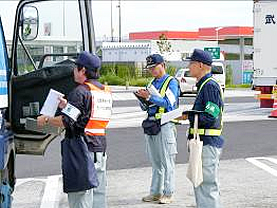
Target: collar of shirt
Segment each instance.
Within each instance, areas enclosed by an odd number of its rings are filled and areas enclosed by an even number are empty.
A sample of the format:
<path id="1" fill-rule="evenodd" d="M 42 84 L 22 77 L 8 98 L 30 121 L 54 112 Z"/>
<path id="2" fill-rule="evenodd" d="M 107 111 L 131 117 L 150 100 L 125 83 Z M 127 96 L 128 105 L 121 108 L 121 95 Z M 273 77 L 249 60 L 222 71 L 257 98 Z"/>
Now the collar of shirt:
<path id="1" fill-rule="evenodd" d="M 89 79 L 85 81 L 88 82 L 94 85 L 100 89 L 103 90 L 104 89 L 104 85 L 102 84 L 97 80 L 92 79 Z"/>
<path id="2" fill-rule="evenodd" d="M 166 74 L 160 78 L 156 78 L 153 82 L 154 85 L 158 85 L 162 84 L 169 75 L 167 74 Z M 158 87 L 156 86 L 155 86 L 156 88 Z"/>
<path id="3" fill-rule="evenodd" d="M 209 73 L 207 74 L 198 81 L 196 85 L 197 86 L 197 90 L 199 90 L 200 87 L 205 80 L 213 76 L 211 75 L 213 74 Z"/>

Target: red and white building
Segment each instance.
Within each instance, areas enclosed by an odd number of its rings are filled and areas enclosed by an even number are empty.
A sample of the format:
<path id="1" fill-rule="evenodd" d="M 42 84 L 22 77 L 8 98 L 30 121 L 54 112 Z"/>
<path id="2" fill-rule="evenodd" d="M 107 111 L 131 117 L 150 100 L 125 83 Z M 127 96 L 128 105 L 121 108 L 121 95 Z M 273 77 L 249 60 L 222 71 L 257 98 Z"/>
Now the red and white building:
<path id="1" fill-rule="evenodd" d="M 120 43 L 116 42 L 103 42 L 102 47 L 103 62 L 138 62 L 142 63 L 145 62 L 145 57 L 153 53 L 159 53 L 159 49 L 157 42 L 162 34 L 167 38 L 167 39 L 171 46 L 170 52 L 163 54 L 169 62 L 181 61 L 185 57 L 190 55 L 194 48 L 215 47 L 220 47 L 220 50 L 225 54 L 226 65 L 230 65 L 232 69 L 234 84 L 249 83 L 253 72 L 253 63 L 252 59 L 253 49 L 253 27 L 245 27 L 236 26 L 232 27 L 220 27 L 200 28 L 196 31 L 159 31 L 137 32 L 133 32 L 129 33 L 129 41 Z"/>

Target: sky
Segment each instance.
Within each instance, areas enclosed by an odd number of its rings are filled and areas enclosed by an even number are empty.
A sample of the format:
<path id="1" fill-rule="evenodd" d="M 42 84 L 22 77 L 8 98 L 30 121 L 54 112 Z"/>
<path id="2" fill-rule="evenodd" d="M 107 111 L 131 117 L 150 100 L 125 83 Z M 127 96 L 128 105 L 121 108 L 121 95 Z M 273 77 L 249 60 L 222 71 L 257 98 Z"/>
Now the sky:
<path id="1" fill-rule="evenodd" d="M 253 16 L 252 12 L 253 8 L 253 1 L 247 0 L 249 1 L 226 1 L 224 0 L 218 1 L 149 1 L 145 0 L 141 1 L 134 1 L 121 0 L 121 15 L 122 35 L 126 37 L 128 36 L 129 32 L 152 31 L 166 30 L 183 31 L 194 31 L 201 27 L 235 26 L 253 26 Z M 92 6 L 96 36 L 97 38 L 110 37 L 111 35 L 111 7 L 112 5 L 113 15 L 112 19 L 113 23 L 114 36 L 118 36 L 119 9 L 118 8 L 118 0 L 108 1 L 110 0 L 93 0 Z M 0 0 L 0 13 L 5 29 L 6 36 L 11 37 L 13 26 L 14 17 L 17 1 L 4 1 Z M 52 8 L 48 14 L 54 17 L 60 13 L 60 8 Z M 74 20 L 71 20 L 72 25 L 74 26 Z M 74 34 L 74 27 L 71 26 L 72 30 Z"/>

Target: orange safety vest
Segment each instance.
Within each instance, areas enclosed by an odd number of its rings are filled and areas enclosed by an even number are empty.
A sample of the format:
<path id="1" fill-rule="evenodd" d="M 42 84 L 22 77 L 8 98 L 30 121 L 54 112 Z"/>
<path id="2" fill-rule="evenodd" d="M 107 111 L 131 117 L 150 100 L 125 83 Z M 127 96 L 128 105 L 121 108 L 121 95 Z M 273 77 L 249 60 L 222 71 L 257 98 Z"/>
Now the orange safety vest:
<path id="1" fill-rule="evenodd" d="M 102 90 L 90 83 L 86 82 L 85 83 L 90 89 L 90 90 L 92 97 L 92 104 L 90 120 L 88 122 L 85 128 L 85 133 L 86 135 L 95 136 L 104 136 L 106 135 L 105 130 L 111 118 L 112 110 L 112 96 L 109 87 L 105 86 L 105 88 L 106 89 Z"/>

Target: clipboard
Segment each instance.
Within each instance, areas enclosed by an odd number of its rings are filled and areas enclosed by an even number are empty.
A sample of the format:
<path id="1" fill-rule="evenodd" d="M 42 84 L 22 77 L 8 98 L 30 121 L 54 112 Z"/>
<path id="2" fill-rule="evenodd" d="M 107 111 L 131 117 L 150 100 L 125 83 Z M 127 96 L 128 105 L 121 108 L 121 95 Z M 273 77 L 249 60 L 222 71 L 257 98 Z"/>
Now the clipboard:
<path id="1" fill-rule="evenodd" d="M 187 110 L 182 112 L 184 113 L 182 114 L 189 114 L 193 115 L 198 114 L 199 116 L 200 113 L 204 113 L 204 111 L 192 110 Z"/>
<path id="2" fill-rule="evenodd" d="M 139 96 L 138 96 L 136 92 L 133 92 L 136 97 L 140 103 L 143 107 L 147 108 L 152 105 L 152 103 L 143 98 Z"/>

